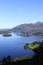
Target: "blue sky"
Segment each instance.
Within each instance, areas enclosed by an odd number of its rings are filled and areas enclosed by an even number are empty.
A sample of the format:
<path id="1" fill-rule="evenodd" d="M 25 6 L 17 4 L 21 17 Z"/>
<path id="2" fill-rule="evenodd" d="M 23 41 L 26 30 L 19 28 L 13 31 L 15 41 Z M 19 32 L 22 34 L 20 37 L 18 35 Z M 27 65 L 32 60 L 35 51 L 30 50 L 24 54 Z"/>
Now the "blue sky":
<path id="1" fill-rule="evenodd" d="M 42 21 L 43 23 L 43 0 L 0 0 L 0 28 L 11 28 L 20 24 L 29 23 L 34 23 L 38 21 Z"/>

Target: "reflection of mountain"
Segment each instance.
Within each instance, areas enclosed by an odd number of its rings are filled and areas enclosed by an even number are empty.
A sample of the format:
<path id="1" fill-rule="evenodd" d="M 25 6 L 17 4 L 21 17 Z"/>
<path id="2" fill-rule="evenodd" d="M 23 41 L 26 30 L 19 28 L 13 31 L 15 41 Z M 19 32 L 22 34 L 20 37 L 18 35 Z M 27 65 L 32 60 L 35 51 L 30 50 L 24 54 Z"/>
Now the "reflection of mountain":
<path id="1" fill-rule="evenodd" d="M 33 32 L 37 32 L 35 31 L 39 32 L 43 32 L 43 22 L 39 22 L 32 24 L 33 23 L 27 24 L 22 24 L 18 26 L 16 26 L 16 27 L 11 29 L 11 31 L 16 32 L 31 32 L 29 33 Z"/>

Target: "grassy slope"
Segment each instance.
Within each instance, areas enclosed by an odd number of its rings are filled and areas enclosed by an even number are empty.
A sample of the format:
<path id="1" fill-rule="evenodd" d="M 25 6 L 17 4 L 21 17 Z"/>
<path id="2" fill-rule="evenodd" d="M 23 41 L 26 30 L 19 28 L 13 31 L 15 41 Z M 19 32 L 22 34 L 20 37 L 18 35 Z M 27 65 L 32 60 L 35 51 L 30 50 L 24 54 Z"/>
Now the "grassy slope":
<path id="1" fill-rule="evenodd" d="M 31 50 L 39 48 L 40 44 L 40 42 L 33 42 L 35 43 L 27 44 L 25 45 L 24 48 L 29 50 L 30 49 Z"/>

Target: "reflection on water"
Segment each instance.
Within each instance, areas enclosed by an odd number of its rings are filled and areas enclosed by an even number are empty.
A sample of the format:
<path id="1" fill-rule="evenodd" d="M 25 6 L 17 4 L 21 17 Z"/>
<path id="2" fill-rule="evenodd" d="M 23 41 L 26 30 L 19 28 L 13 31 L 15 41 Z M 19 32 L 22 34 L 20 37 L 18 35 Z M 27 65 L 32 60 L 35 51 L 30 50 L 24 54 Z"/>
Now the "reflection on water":
<path id="1" fill-rule="evenodd" d="M 43 37 L 39 36 L 33 36 L 25 37 L 17 36 L 17 35 L 12 33 L 12 36 L 10 37 L 2 37 L 4 36 L 0 35 L 0 60 L 4 57 L 10 55 L 13 59 L 15 57 L 19 57 L 27 55 L 32 56 L 34 55 L 34 52 L 31 50 L 26 50 L 25 51 L 24 46 L 26 43 L 30 43 L 29 44 L 36 41 L 42 41 L 43 39 Z"/>

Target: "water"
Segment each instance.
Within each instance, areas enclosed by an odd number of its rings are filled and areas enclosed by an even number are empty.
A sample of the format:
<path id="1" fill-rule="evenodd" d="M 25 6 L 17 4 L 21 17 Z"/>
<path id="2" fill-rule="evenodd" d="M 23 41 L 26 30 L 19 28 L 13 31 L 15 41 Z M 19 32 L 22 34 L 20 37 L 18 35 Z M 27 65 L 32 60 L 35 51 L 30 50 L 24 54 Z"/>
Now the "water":
<path id="1" fill-rule="evenodd" d="M 4 36 L 0 35 L 0 60 L 3 58 L 8 56 L 9 55 L 13 58 L 17 57 L 28 56 L 26 55 L 31 56 L 35 55 L 33 54 L 35 53 L 31 50 L 26 50 L 24 49 L 24 45 L 27 43 L 31 44 L 33 42 L 38 41 L 42 41 L 43 39 L 43 37 L 41 36 L 31 36 L 27 37 L 17 36 L 16 34 L 12 34 L 12 36 L 10 37 L 2 37 Z"/>

